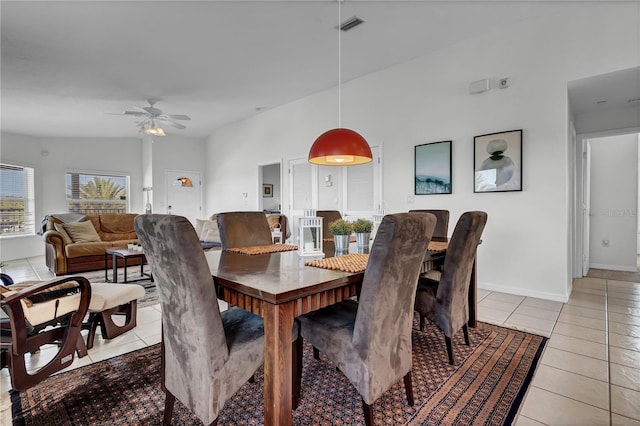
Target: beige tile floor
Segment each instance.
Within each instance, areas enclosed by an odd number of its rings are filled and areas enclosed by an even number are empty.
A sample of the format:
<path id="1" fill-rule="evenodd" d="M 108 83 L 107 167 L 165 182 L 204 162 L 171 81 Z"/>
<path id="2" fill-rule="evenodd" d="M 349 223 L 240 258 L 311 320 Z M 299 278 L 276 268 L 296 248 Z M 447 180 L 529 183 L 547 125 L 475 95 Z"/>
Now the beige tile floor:
<path id="1" fill-rule="evenodd" d="M 478 314 L 481 321 L 524 330 L 550 337 L 547 346 L 515 423 L 519 426 L 538 425 L 640 425 L 640 283 L 611 279 L 614 275 L 607 278 L 584 278 L 575 281 L 573 293 L 567 303 L 563 303 L 478 289 Z M 95 345 L 87 357 L 77 359 L 70 368 L 75 368 L 156 343 L 160 340 L 160 311 L 157 305 L 139 309 L 137 328 L 113 340 L 104 340 L 97 336 Z M 41 257 L 10 261 L 5 269 L 16 281 L 52 278 Z M 0 371 L 0 426 L 11 425 L 8 370 L 4 369 Z M 42 365 L 51 349 L 44 349 L 32 359 L 33 365 Z"/>

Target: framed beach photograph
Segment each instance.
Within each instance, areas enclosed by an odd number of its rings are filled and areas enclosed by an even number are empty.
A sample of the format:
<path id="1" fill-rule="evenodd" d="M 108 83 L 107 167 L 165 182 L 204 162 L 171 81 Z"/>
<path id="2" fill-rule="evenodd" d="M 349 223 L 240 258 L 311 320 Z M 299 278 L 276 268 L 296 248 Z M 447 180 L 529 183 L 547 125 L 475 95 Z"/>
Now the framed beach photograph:
<path id="1" fill-rule="evenodd" d="M 522 129 L 482 135 L 474 137 L 474 193 L 522 191 Z"/>
<path id="2" fill-rule="evenodd" d="M 263 197 L 273 197 L 273 184 L 263 184 Z"/>
<path id="3" fill-rule="evenodd" d="M 415 146 L 414 183 L 414 195 L 452 194 L 452 141 L 442 141 L 440 142 L 429 143 Z"/>

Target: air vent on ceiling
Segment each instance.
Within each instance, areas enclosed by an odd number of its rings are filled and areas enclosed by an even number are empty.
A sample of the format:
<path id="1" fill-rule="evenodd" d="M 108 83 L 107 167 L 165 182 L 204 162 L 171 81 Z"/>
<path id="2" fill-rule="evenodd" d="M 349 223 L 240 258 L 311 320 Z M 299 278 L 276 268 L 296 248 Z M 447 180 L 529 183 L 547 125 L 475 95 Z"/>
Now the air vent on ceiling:
<path id="1" fill-rule="evenodd" d="M 627 101 L 629 103 L 640 102 L 640 97 L 635 97 L 637 98 L 632 98 Z"/>
<path id="2" fill-rule="evenodd" d="M 339 25 L 339 29 L 343 31 L 347 31 L 365 22 L 364 20 L 356 16 L 353 16 L 353 17 L 346 20 Z"/>

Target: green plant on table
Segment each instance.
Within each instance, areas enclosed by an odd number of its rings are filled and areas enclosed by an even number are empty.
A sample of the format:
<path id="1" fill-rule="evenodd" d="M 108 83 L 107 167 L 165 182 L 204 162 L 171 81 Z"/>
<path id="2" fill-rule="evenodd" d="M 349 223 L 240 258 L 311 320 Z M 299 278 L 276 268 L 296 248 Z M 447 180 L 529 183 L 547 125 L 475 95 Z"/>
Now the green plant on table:
<path id="1" fill-rule="evenodd" d="M 337 219 L 337 220 L 329 223 L 329 229 L 333 235 L 350 235 L 353 231 L 353 227 L 351 223 L 343 219 Z"/>
<path id="2" fill-rule="evenodd" d="M 373 223 L 372 221 L 365 219 L 360 218 L 353 222 L 353 229 L 355 233 L 369 233 L 372 231 Z"/>

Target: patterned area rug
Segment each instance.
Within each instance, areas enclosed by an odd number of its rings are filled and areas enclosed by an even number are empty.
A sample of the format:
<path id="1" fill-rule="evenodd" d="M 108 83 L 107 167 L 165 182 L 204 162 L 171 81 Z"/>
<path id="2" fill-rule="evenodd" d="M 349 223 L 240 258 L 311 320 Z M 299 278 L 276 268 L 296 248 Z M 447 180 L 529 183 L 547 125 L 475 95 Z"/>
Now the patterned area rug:
<path id="1" fill-rule="evenodd" d="M 466 347 L 461 335 L 453 339 L 458 366 L 451 366 L 448 362 L 443 335 L 434 325 L 428 326 L 425 332 L 413 331 L 413 380 L 415 403 L 413 407 L 407 405 L 402 379 L 374 404 L 375 425 L 498 425 L 511 424 L 528 387 L 547 339 L 543 337 L 479 322 L 479 328 L 470 329 L 471 347 Z M 11 393 L 13 425 L 161 425 L 165 397 L 160 387 L 160 355 L 159 344 L 54 376 L 28 391 Z M 360 396 L 345 377 L 322 356 L 320 361 L 313 360 L 311 346 L 305 345 L 301 404 L 292 416 L 294 425 L 364 425 Z M 218 420 L 220 425 L 263 425 L 263 374 L 260 368 L 253 383 L 246 383 L 225 405 Z M 202 424 L 181 403 L 176 402 L 172 425 L 197 425 Z"/>
<path id="2" fill-rule="evenodd" d="M 132 283 L 142 285 L 145 289 L 145 296 L 141 299 L 138 300 L 138 308 L 140 308 L 160 303 L 159 302 L 155 285 L 148 276 L 140 276 L 140 267 L 139 266 L 129 266 L 127 269 L 127 278 L 131 284 Z M 85 277 L 91 283 L 105 283 L 105 273 L 103 269 L 98 271 L 92 271 L 73 274 Z M 124 271 L 122 267 L 118 267 L 118 283 L 112 283 L 115 285 L 124 281 Z M 143 271 L 147 274 L 149 274 L 150 270 L 149 266 L 145 264 Z M 108 280 L 111 281 L 113 277 L 111 268 L 108 272 Z"/>

